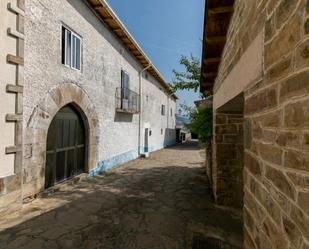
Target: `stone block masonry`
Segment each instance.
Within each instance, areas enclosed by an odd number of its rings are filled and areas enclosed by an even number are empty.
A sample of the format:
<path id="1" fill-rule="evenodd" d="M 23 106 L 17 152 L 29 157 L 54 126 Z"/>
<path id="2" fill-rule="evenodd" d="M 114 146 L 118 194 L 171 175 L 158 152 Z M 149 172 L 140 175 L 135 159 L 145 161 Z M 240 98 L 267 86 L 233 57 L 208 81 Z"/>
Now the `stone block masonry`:
<path id="1" fill-rule="evenodd" d="M 273 248 L 288 249 L 305 249 L 309 248 L 309 120 L 309 44 L 308 20 L 309 1 L 303 0 L 266 0 L 262 1 L 252 0 L 247 1 L 236 0 L 234 4 L 234 13 L 230 23 L 227 39 L 214 89 L 214 99 L 219 88 L 224 87 L 221 91 L 226 91 L 236 85 L 236 81 L 223 85 L 224 80 L 235 70 L 236 66 L 242 59 L 247 50 L 259 34 L 263 33 L 263 38 L 260 42 L 261 66 L 261 74 L 256 78 L 246 83 L 243 90 L 244 94 L 244 197 L 243 202 L 245 249 Z M 236 149 L 230 145 L 221 145 L 226 138 L 220 133 L 234 132 L 238 129 L 232 125 L 224 126 L 226 118 L 216 114 L 215 134 L 216 158 L 213 163 L 218 167 L 216 175 L 215 189 L 218 193 L 219 186 L 218 181 L 221 176 L 230 172 L 226 167 L 228 160 L 236 155 Z M 230 201 L 230 192 L 226 190 L 226 198 L 222 195 L 221 203 L 226 204 Z M 222 185 L 228 187 L 234 181 L 230 180 L 228 184 Z M 217 193 L 217 200 L 221 198 Z"/>
<path id="2" fill-rule="evenodd" d="M 215 199 L 217 204 L 237 208 L 242 208 L 243 204 L 243 135 L 243 114 L 227 113 L 216 113 L 214 127 L 213 159 L 214 159 L 212 180 L 213 182 L 213 190 Z"/>

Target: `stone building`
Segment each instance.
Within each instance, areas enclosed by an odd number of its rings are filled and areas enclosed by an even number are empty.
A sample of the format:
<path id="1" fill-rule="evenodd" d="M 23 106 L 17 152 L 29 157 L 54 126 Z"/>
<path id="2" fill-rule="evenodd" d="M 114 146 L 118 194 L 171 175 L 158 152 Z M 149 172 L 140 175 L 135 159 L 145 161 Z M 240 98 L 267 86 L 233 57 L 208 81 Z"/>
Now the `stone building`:
<path id="1" fill-rule="evenodd" d="M 0 0 L 0 80 L 1 90 L 0 119 L 2 130 L 0 134 L 0 210 L 7 210 L 11 207 L 18 208 L 24 199 L 37 194 L 47 188 L 83 172 L 92 175 L 167 146 L 175 142 L 175 122 L 176 96 L 170 93 L 169 87 L 161 75 L 105 1 L 101 0 Z"/>
<path id="2" fill-rule="evenodd" d="M 213 95 L 214 126 L 212 171 L 213 191 L 216 203 L 226 206 L 237 208 L 243 212 L 244 228 L 244 244 L 246 249 L 271 248 L 294 248 L 305 249 L 309 248 L 309 55 L 309 0 L 208 0 L 206 8 L 201 86 L 200 90 L 204 96 Z"/>

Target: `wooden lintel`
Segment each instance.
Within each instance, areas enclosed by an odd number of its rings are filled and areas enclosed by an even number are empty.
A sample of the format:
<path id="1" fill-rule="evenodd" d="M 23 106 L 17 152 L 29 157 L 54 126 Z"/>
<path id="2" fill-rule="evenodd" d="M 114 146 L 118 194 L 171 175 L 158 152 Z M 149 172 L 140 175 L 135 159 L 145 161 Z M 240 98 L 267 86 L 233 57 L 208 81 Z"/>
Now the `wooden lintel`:
<path id="1" fill-rule="evenodd" d="M 10 63 L 18 65 L 24 65 L 24 59 L 22 57 L 16 56 L 10 54 L 8 55 L 7 56 L 7 62 Z"/>
<path id="2" fill-rule="evenodd" d="M 23 86 L 14 85 L 8 84 L 6 87 L 6 91 L 10 93 L 23 93 Z"/>
<path id="3" fill-rule="evenodd" d="M 209 14 L 214 14 L 229 13 L 233 12 L 234 8 L 233 10 L 233 6 L 222 6 L 224 7 L 208 8 L 208 10 L 207 10 Z"/>
<path id="4" fill-rule="evenodd" d="M 22 150 L 22 146 L 20 145 L 16 145 L 18 146 L 14 146 L 6 147 L 5 149 L 5 153 L 7 154 L 11 154 L 19 152 L 23 151 Z"/>
<path id="5" fill-rule="evenodd" d="M 19 114 L 7 114 L 6 117 L 6 121 L 11 122 L 16 122 L 21 121 L 23 120 L 23 116 Z"/>

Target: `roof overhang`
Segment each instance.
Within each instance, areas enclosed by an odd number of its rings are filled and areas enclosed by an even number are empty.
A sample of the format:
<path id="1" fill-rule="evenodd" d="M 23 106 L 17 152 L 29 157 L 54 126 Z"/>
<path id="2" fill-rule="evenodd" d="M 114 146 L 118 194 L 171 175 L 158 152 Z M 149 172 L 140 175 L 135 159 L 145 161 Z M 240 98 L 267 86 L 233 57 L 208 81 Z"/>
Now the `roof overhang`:
<path id="1" fill-rule="evenodd" d="M 206 0 L 204 25 L 203 46 L 202 65 L 201 70 L 200 91 L 204 96 L 208 96 L 213 94 L 213 89 L 214 83 L 218 73 L 218 70 L 221 60 L 222 53 L 226 43 L 226 37 L 233 11 L 234 0 Z"/>
<path id="2" fill-rule="evenodd" d="M 168 93 L 172 90 L 169 85 L 165 80 L 158 70 L 144 52 L 126 28 L 124 24 L 120 20 L 105 0 L 84 0 L 96 14 L 116 36 L 124 45 L 137 60 L 141 64 L 143 68 L 149 67 L 147 70 L 148 73 L 153 76 Z M 170 95 L 175 99 L 177 99 L 176 93 Z"/>
<path id="3" fill-rule="evenodd" d="M 201 108 L 212 108 L 213 104 L 212 100 L 204 99 L 200 100 L 198 100 L 194 102 L 196 106 L 196 107 Z"/>

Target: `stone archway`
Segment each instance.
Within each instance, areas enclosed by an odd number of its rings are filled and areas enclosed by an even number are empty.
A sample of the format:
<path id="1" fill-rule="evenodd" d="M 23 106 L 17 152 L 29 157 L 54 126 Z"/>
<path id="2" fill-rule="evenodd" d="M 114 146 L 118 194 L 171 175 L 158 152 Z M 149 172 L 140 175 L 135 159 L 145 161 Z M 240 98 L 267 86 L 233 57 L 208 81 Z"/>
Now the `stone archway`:
<path id="1" fill-rule="evenodd" d="M 87 171 L 95 167 L 98 160 L 98 152 L 99 124 L 97 115 L 94 107 L 87 93 L 79 86 L 73 83 L 64 83 L 57 86 L 49 91 L 39 102 L 35 109 L 34 109 L 25 129 L 24 146 L 23 179 L 23 198 L 34 195 L 44 190 L 45 176 L 46 146 L 48 129 L 54 117 L 62 107 L 72 103 L 77 108 L 78 108 L 85 123 L 88 135 L 88 162 L 86 166 Z"/>

